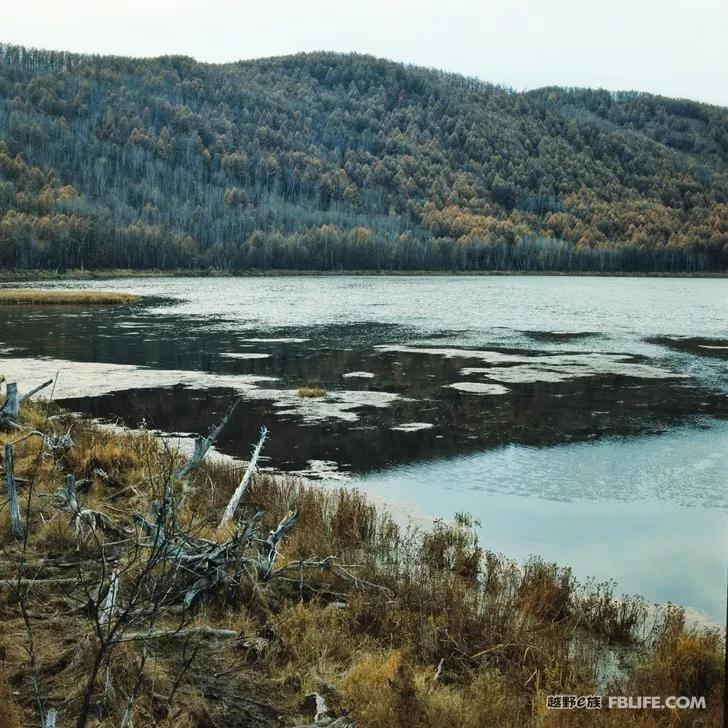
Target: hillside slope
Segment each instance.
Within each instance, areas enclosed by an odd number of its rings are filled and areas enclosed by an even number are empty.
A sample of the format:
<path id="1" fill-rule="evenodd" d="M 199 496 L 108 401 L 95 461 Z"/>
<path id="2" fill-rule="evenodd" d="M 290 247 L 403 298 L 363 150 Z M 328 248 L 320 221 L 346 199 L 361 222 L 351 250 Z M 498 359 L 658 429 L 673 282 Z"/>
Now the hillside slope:
<path id="1" fill-rule="evenodd" d="M 0 265 L 9 268 L 188 267 L 326 269 L 712 270 L 728 268 L 728 109 L 643 94 L 550 88 L 521 94 L 460 76 L 354 55 L 315 53 L 221 65 L 203 64 L 185 57 L 138 59 L 77 55 L 0 46 Z"/>

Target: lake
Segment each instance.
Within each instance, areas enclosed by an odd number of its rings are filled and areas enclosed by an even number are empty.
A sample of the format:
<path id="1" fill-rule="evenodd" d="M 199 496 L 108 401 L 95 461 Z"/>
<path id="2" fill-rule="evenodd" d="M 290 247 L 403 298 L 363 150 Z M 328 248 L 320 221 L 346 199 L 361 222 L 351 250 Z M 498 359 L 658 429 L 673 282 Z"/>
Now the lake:
<path id="1" fill-rule="evenodd" d="M 515 276 L 337 276 L 331 277 L 151 278 L 29 284 L 38 287 L 133 291 L 146 297 L 140 304 L 119 307 L 17 306 L 0 308 L 0 372 L 24 389 L 58 372 L 55 396 L 64 406 L 136 428 L 141 424 L 168 433 L 205 432 L 238 393 L 245 400 L 218 443 L 221 452 L 245 458 L 263 423 L 271 430 L 265 467 L 364 489 L 388 504 L 398 518 L 425 521 L 467 510 L 479 519 L 483 546 L 521 560 L 533 553 L 572 567 L 577 578 L 616 579 L 617 592 L 643 594 L 647 600 L 678 602 L 721 624 L 725 620 L 728 500 L 728 281 L 720 279 Z M 327 397 L 303 399 L 296 390 L 304 384 L 326 389 Z"/>

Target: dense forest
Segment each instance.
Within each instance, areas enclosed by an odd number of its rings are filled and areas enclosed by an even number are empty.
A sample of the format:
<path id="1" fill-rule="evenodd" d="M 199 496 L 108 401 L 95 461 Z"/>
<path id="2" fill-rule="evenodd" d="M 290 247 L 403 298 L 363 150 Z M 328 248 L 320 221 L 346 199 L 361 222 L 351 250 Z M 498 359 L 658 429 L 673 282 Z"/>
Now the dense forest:
<path id="1" fill-rule="evenodd" d="M 146 59 L 78 55 L 0 45 L 0 266 L 7 269 L 148 268 L 446 270 L 499 270 L 704 271 L 728 269 L 728 109 L 634 92 L 551 88 L 522 93 L 456 75 L 355 55 L 317 53 L 216 65 L 181 57 Z"/>

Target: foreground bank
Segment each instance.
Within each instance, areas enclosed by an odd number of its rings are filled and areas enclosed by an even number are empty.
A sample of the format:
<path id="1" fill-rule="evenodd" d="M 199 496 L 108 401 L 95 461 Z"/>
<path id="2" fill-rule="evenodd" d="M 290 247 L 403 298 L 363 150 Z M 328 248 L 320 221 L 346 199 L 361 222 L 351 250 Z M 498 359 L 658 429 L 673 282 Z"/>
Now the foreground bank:
<path id="1" fill-rule="evenodd" d="M 430 531 L 401 528 L 354 490 L 319 490 L 292 479 L 249 476 L 246 465 L 185 457 L 169 450 L 154 435 L 109 430 L 45 404 L 22 404 L 20 414 L 4 417 L 5 481 L 12 472 L 19 503 L 13 520 L 3 507 L 1 523 L 0 640 L 0 725 L 38 724 L 38 715 L 58 711 L 57 725 L 226 725 L 325 725 L 390 726 L 691 725 L 697 717 L 707 726 L 722 724 L 723 647 L 718 631 L 686 627 L 682 610 L 669 607 L 648 623 L 646 607 L 638 600 L 614 600 L 607 587 L 577 585 L 567 569 L 533 560 L 520 568 L 480 547 L 466 515 Z M 603 710 L 548 710 L 548 695 L 705 696 L 706 709 L 630 710 Z"/>

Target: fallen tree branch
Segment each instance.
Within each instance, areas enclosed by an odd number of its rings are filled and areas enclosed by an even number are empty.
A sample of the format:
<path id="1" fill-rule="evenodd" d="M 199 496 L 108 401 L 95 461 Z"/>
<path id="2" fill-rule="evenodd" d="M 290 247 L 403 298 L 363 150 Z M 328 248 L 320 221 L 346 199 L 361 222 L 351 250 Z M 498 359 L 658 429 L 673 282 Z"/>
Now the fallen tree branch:
<path id="1" fill-rule="evenodd" d="M 303 560 L 293 561 L 276 570 L 274 576 L 278 576 L 286 572 L 295 570 L 312 569 L 317 569 L 330 572 L 342 579 L 350 583 L 356 588 L 366 588 L 380 591 L 388 595 L 392 594 L 391 590 L 385 586 L 367 581 L 358 577 L 351 573 L 348 569 L 355 568 L 354 565 L 344 565 L 336 564 L 336 556 L 329 556 L 319 561 L 305 561 Z"/>
<path id="2" fill-rule="evenodd" d="M 198 636 L 235 639 L 241 637 L 240 633 L 234 630 L 214 628 L 209 626 L 199 626 L 186 628 L 175 630 L 159 630 L 125 634 L 116 641 L 121 642 L 151 639 L 170 638 L 185 638 L 193 636 Z"/>
<path id="3" fill-rule="evenodd" d="M 252 453 L 250 462 L 242 479 L 229 501 L 219 524 L 219 528 L 224 528 L 233 518 L 240 501 L 248 486 L 251 479 L 257 468 L 257 463 L 263 446 L 267 437 L 268 431 L 264 425 L 261 429 L 259 440 Z"/>
<path id="4" fill-rule="evenodd" d="M 58 577 L 45 578 L 47 579 L 17 578 L 10 579 L 6 578 L 0 579 L 0 589 L 4 589 L 16 590 L 23 587 L 31 587 L 45 585 L 78 584 L 78 578 Z"/>

